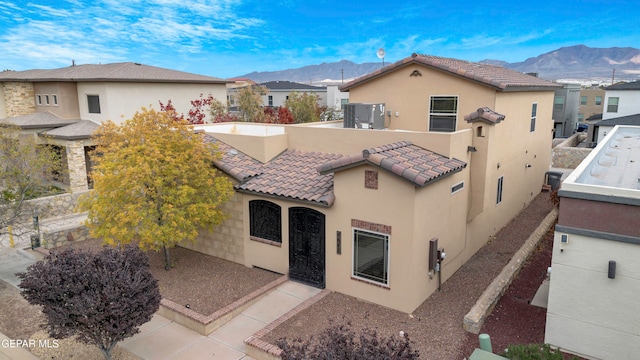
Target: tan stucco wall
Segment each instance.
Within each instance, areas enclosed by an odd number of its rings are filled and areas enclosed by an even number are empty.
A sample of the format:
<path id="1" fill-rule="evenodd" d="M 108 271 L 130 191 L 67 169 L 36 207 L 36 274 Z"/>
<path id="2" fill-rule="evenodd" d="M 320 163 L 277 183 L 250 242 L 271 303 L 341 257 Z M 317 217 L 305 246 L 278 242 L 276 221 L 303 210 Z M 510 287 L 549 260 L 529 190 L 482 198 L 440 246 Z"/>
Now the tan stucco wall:
<path id="1" fill-rule="evenodd" d="M 212 231 L 203 228 L 194 242 L 185 242 L 180 244 L 180 246 L 238 263 L 244 264 L 245 251 L 244 242 L 243 194 L 235 192 L 228 202 L 224 203 L 220 208 L 228 215 L 224 222 L 214 227 Z"/>
<path id="2" fill-rule="evenodd" d="M 83 82 L 77 84 L 78 100 L 81 119 L 89 119 L 99 122 L 110 120 L 118 123 L 130 118 L 143 107 L 152 108 L 159 110 L 159 100 L 166 104 L 170 99 L 178 112 L 186 115 L 191 108 L 190 101 L 198 99 L 202 93 L 205 97 L 209 94 L 221 101 L 226 102 L 226 90 L 224 84 L 188 84 L 166 83 L 132 83 L 110 82 Z M 88 113 L 87 95 L 100 95 L 101 114 L 92 114 Z"/>
<path id="3" fill-rule="evenodd" d="M 36 112 L 42 112 L 49 111 L 64 119 L 80 119 L 80 113 L 78 103 L 77 87 L 75 82 L 41 82 L 37 83 L 34 83 L 34 93 L 44 95 L 57 95 L 58 99 L 58 105 L 53 104 L 53 99 L 51 99 L 50 105 L 44 104 L 44 99 L 42 105 L 36 105 Z"/>
<path id="4" fill-rule="evenodd" d="M 2 93 L 3 97 L 2 104 L 3 105 L 0 109 L 0 118 L 5 118 L 19 116 L 34 113 L 36 112 L 33 84 L 29 82 L 4 82 L 2 85 Z"/>
<path id="5" fill-rule="evenodd" d="M 590 358 L 605 359 L 636 359 L 640 350 L 640 336 L 637 328 L 640 323 L 640 302 L 634 300 L 640 292 L 640 280 L 637 275 L 640 271 L 640 264 L 637 260 L 640 255 L 640 245 L 600 239 L 572 234 L 568 234 L 568 244 L 561 245 L 560 241 L 561 233 L 555 232 L 552 262 L 552 269 L 548 303 L 545 342 L 573 353 L 585 355 Z M 608 279 L 608 260 L 616 261 L 616 279 Z"/>
<path id="6" fill-rule="evenodd" d="M 464 120 L 464 116 L 475 111 L 480 107 L 487 106 L 494 109 L 495 90 L 476 83 L 419 65 L 409 65 L 385 76 L 368 82 L 349 90 L 349 103 L 385 103 L 386 111 L 392 111 L 390 122 L 387 115 L 385 119 L 390 128 L 420 131 L 428 131 L 430 96 L 458 96 L 458 107 L 457 130 L 465 129 L 471 127 Z M 423 76 L 410 76 L 417 69 Z M 394 115 L 399 111 L 399 116 Z"/>
<path id="7" fill-rule="evenodd" d="M 255 266 L 283 274 L 287 274 L 289 267 L 289 208 L 294 207 L 306 207 L 325 214 L 325 224 L 329 219 L 330 209 L 309 204 L 268 197 L 261 197 L 248 194 L 243 194 L 244 199 L 243 204 L 244 213 L 243 217 L 244 223 L 244 235 L 243 237 L 245 249 L 245 265 L 250 267 Z M 265 200 L 273 202 L 281 207 L 281 218 L 282 216 L 281 229 L 282 241 L 280 245 L 266 243 L 255 241 L 250 239 L 249 203 L 252 200 Z M 328 244 L 329 235 L 328 228 L 325 228 L 327 239 L 326 244 Z"/>
<path id="8" fill-rule="evenodd" d="M 278 134 L 266 136 L 262 136 L 239 134 L 211 133 L 211 135 L 242 152 L 261 162 L 266 163 L 284 151 L 288 148 L 287 134 Z"/>

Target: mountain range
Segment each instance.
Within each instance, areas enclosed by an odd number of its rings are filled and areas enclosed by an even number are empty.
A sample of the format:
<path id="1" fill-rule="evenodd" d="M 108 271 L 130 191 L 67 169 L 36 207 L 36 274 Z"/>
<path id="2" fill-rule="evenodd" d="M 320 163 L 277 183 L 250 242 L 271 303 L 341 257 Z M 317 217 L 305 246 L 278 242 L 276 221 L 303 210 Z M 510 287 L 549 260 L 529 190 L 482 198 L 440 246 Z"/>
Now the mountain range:
<path id="1" fill-rule="evenodd" d="M 607 80 L 611 81 L 613 76 L 616 80 L 640 80 L 640 49 L 629 47 L 593 48 L 582 45 L 560 48 L 520 62 L 511 63 L 499 60 L 488 59 L 479 62 L 494 65 L 501 66 L 525 73 L 537 73 L 539 77 L 549 80 L 562 80 L 598 81 Z M 357 64 L 347 60 L 342 61 L 269 72 L 254 72 L 239 76 L 251 79 L 259 83 L 277 80 L 285 80 L 303 83 L 340 83 L 369 73 L 382 67 L 382 62 Z"/>

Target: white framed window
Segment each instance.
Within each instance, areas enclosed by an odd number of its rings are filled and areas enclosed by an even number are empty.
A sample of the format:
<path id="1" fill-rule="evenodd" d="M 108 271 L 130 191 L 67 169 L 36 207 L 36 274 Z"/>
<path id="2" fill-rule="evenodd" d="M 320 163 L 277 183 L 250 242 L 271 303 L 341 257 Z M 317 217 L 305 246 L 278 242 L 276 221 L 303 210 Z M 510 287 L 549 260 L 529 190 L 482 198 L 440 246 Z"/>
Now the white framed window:
<path id="1" fill-rule="evenodd" d="M 100 100 L 98 95 L 87 95 L 88 111 L 90 113 L 96 114 L 100 114 L 101 113 L 100 104 Z"/>
<path id="2" fill-rule="evenodd" d="M 389 285 L 389 235 L 361 229 L 353 228 L 353 276 L 364 280 L 383 285 Z"/>
<path id="3" fill-rule="evenodd" d="M 503 192 L 503 183 L 504 177 L 502 176 L 501 175 L 498 179 L 497 184 L 497 188 L 496 205 L 501 203 L 502 202 Z"/>
<path id="4" fill-rule="evenodd" d="M 58 98 L 56 94 L 53 94 L 51 95 L 52 99 L 52 103 L 54 106 L 58 106 Z"/>
<path id="5" fill-rule="evenodd" d="M 430 100 L 429 115 L 429 131 L 440 132 L 452 132 L 456 131 L 456 126 L 458 102 L 458 96 L 431 96 Z"/>
<path id="6" fill-rule="evenodd" d="M 273 106 L 273 97 L 272 95 L 268 95 L 268 106 Z"/>
<path id="7" fill-rule="evenodd" d="M 464 182 L 459 182 L 461 183 L 456 184 L 451 187 L 451 195 L 452 195 L 463 190 L 464 188 Z"/>
<path id="8" fill-rule="evenodd" d="M 36 105 L 43 105 L 42 96 L 43 95 L 37 94 L 36 97 Z"/>
<path id="9" fill-rule="evenodd" d="M 531 115 L 530 128 L 530 132 L 534 132 L 535 130 L 537 114 L 537 103 L 533 103 L 532 106 Z"/>
<path id="10" fill-rule="evenodd" d="M 617 113 L 618 112 L 619 98 L 620 97 L 610 97 L 609 99 L 608 97 L 607 112 Z"/>
<path id="11" fill-rule="evenodd" d="M 45 105 L 49 106 L 51 104 L 50 101 L 50 95 L 44 95 L 44 99 Z"/>

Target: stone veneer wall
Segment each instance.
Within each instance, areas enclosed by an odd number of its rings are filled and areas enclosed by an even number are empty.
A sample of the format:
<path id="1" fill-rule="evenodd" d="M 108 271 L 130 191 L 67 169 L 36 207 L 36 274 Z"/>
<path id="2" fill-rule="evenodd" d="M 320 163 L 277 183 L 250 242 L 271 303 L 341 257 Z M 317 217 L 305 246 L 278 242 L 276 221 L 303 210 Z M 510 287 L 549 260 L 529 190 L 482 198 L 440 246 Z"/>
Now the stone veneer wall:
<path id="1" fill-rule="evenodd" d="M 586 138 L 586 134 L 576 133 L 560 143 L 552 149 L 552 167 L 557 168 L 575 169 L 588 155 L 592 149 L 588 148 L 582 148 L 574 147 Z"/>
<path id="2" fill-rule="evenodd" d="M 69 178 L 69 185 L 72 192 L 88 190 L 87 177 L 87 167 L 85 161 L 85 151 L 83 141 L 68 141 L 65 149 L 67 166 L 68 166 Z"/>
<path id="3" fill-rule="evenodd" d="M 78 197 L 87 192 L 80 192 L 68 193 L 35 199 L 26 201 L 27 209 L 36 208 L 40 219 L 44 219 L 69 215 L 77 213 Z M 31 224 L 33 220 L 32 218 L 33 214 L 30 210 L 23 212 L 21 219 L 17 220 L 19 222 Z"/>
<path id="4" fill-rule="evenodd" d="M 187 242 L 179 244 L 180 246 L 210 255 L 222 258 L 237 263 L 244 264 L 244 242 L 243 201 L 242 194 L 235 192 L 233 196 L 221 208 L 227 215 L 227 219 L 221 224 L 214 227 L 213 231 L 201 230 L 199 235 L 193 243 Z"/>
<path id="5" fill-rule="evenodd" d="M 4 92 L 4 99 L 6 110 L 6 117 L 12 117 L 30 114 L 36 112 L 33 83 L 28 82 L 3 82 Z"/>

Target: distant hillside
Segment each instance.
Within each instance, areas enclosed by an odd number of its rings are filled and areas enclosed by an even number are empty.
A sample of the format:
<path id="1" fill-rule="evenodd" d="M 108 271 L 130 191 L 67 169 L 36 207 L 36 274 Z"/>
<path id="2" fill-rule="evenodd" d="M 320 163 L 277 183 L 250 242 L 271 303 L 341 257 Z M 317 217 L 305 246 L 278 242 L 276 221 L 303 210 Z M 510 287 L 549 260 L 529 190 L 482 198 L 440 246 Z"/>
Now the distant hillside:
<path id="1" fill-rule="evenodd" d="M 637 78 L 640 74 L 640 49 L 629 47 L 621 48 L 617 47 L 609 48 L 592 48 L 582 45 L 566 47 L 531 58 L 521 62 L 507 64 L 506 67 L 523 72 L 537 72 L 540 77 L 549 79 L 572 78 L 582 79 L 597 78 L 611 78 L 614 67 L 616 72 L 616 78 L 624 79 Z"/>
<path id="2" fill-rule="evenodd" d="M 610 79 L 615 68 L 616 79 L 640 79 L 640 49 L 630 47 L 620 48 L 616 47 L 608 48 L 592 48 L 582 45 L 568 47 L 564 47 L 526 60 L 522 62 L 510 63 L 499 60 L 484 60 L 480 62 L 493 65 L 502 66 L 522 72 L 538 73 L 539 77 L 550 80 L 565 79 Z M 343 60 L 338 62 L 307 66 L 299 68 L 268 72 L 254 72 L 240 76 L 249 78 L 259 83 L 276 80 L 285 80 L 303 83 L 317 83 L 323 80 L 330 79 L 337 81 L 355 78 L 371 72 L 382 67 L 382 62 L 357 64 L 347 60 Z"/>

